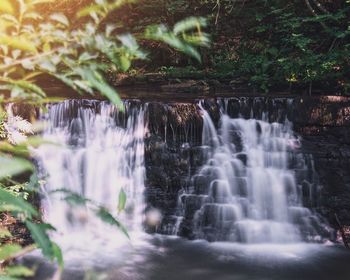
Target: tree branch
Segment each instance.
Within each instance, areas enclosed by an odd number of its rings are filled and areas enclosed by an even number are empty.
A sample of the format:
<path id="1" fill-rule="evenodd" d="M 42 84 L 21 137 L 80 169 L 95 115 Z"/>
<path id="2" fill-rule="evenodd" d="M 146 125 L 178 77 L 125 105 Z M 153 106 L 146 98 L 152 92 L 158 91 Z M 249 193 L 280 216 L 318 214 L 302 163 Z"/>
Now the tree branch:
<path id="1" fill-rule="evenodd" d="M 219 15 L 220 15 L 221 5 L 220 0 L 217 0 L 216 4 L 213 9 L 214 10 L 217 6 L 218 8 L 218 9 L 215 20 L 215 25 L 219 24 L 218 23 Z"/>
<path id="2" fill-rule="evenodd" d="M 318 17 L 319 16 L 313 8 L 309 0 L 304 0 L 306 4 L 307 7 L 312 14 L 313 15 L 316 17 Z M 325 23 L 320 21 L 321 22 L 319 22 L 326 31 L 328 31 L 328 29 L 329 29 Z"/>
<path id="3" fill-rule="evenodd" d="M 312 0 L 314 3 L 319 9 L 320 10 L 323 12 L 327 14 L 329 14 L 329 11 L 317 0 Z"/>

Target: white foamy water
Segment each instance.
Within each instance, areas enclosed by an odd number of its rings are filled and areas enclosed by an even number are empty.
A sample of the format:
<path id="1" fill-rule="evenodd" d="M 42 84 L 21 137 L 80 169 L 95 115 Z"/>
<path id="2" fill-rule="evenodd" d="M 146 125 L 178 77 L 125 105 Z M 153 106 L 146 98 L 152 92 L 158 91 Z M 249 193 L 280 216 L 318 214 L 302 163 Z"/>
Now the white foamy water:
<path id="1" fill-rule="evenodd" d="M 65 252 L 65 258 L 69 258 L 69 253 L 78 257 L 89 256 L 102 254 L 115 253 L 115 249 L 130 242 L 118 229 L 103 222 L 90 210 L 83 206 L 73 207 L 63 200 L 63 193 L 50 193 L 63 188 L 82 195 L 95 203 L 108 209 L 119 221 L 123 223 L 134 241 L 142 232 L 143 213 L 145 205 L 143 197 L 145 172 L 144 161 L 144 111 L 142 106 L 135 106 L 125 103 L 125 114 L 120 113 L 115 106 L 102 102 L 70 100 L 50 106 L 47 113 L 43 114 L 42 119 L 49 123 L 43 134 L 43 138 L 56 144 L 42 145 L 36 152 L 38 159 L 40 172 L 45 182 L 43 189 L 47 195 L 42 202 L 45 221 L 52 224 L 57 230 L 53 237 L 61 245 Z M 122 188 L 125 192 L 127 197 L 126 210 L 118 214 L 118 203 L 119 193 Z"/>
<path id="2" fill-rule="evenodd" d="M 296 151 L 300 146 L 299 140 L 294 135 L 291 125 L 286 119 L 284 123 L 270 123 L 266 120 L 231 118 L 222 110 L 220 118 L 219 127 L 215 127 L 214 123 L 209 114 L 200 104 L 204 124 L 202 140 L 202 148 L 205 153 L 207 160 L 205 164 L 193 178 L 193 185 L 186 193 L 181 195 L 181 199 L 184 217 L 190 217 L 194 207 L 198 208 L 193 217 L 194 231 L 195 238 L 203 238 L 214 241 L 218 240 L 225 241 L 249 243 L 293 243 L 303 241 L 321 241 L 320 230 L 323 226 L 317 215 L 302 205 L 304 201 L 312 198 L 303 197 L 302 185 L 296 181 L 296 171 L 288 166 L 293 159 L 301 172 L 307 171 L 308 167 L 302 157 L 296 155 Z"/>

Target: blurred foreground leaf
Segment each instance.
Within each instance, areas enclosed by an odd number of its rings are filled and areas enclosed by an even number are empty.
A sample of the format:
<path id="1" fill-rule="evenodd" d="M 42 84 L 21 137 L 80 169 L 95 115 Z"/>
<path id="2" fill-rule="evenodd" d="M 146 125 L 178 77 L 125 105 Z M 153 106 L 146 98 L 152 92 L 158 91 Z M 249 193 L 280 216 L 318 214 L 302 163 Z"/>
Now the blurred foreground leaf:
<path id="1" fill-rule="evenodd" d="M 120 212 L 125 209 L 125 208 L 127 197 L 125 192 L 122 188 L 119 193 L 118 211 L 119 212 Z"/>
<path id="2" fill-rule="evenodd" d="M 4 189 L 0 187 L 0 211 L 19 212 L 26 214 L 26 216 L 31 217 L 33 216 L 37 217 L 38 213 L 33 207 L 30 203 L 26 202 L 23 198 L 15 196 Z"/>
<path id="3" fill-rule="evenodd" d="M 103 207 L 99 207 L 95 212 L 97 216 L 98 217 L 104 222 L 117 227 L 121 230 L 128 239 L 130 239 L 130 237 L 126 229 L 123 224 L 122 224 L 112 216 L 112 215 L 107 209 Z"/>
<path id="4" fill-rule="evenodd" d="M 22 247 L 20 245 L 16 244 L 9 244 L 1 246 L 0 247 L 0 261 L 6 260 L 10 258 L 18 253 L 22 250 Z"/>
<path id="5" fill-rule="evenodd" d="M 33 167 L 32 163 L 26 160 L 21 158 L 12 157 L 5 155 L 1 155 L 0 153 L 0 180 L 8 176 L 13 176 L 18 175 L 24 172 L 33 170 Z"/>
<path id="6" fill-rule="evenodd" d="M 26 225 L 27 227 L 30 231 L 33 239 L 41 250 L 44 256 L 52 260 L 60 260 L 60 262 L 62 258 L 62 254 L 61 251 L 57 245 L 50 240 L 48 233 L 48 231 L 56 229 L 49 224 L 43 224 L 45 223 L 40 224 L 34 223 L 30 221 L 26 221 Z"/>
<path id="7" fill-rule="evenodd" d="M 14 277 L 30 277 L 34 276 L 34 270 L 28 268 L 24 266 L 18 265 L 14 265 L 16 266 L 12 266 L 6 267 L 5 272 L 7 276 Z"/>

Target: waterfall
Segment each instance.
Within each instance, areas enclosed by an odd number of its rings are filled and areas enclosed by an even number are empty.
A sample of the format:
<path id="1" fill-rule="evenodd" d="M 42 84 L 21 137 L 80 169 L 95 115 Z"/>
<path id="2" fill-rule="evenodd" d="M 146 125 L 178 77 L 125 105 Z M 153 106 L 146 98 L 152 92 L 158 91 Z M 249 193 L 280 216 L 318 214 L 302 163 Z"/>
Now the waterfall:
<path id="1" fill-rule="evenodd" d="M 53 142 L 41 146 L 36 152 L 40 174 L 43 180 L 43 190 L 47 194 L 41 203 L 44 213 L 44 220 L 56 227 L 57 231 L 54 236 L 58 243 L 64 247 L 84 249 L 95 249 L 95 251 L 113 250 L 113 244 L 118 245 L 128 242 L 126 237 L 118 230 L 100 221 L 93 212 L 84 206 L 74 207 L 62 199 L 65 194 L 53 192 L 58 189 L 65 189 L 83 196 L 106 208 L 134 235 L 142 231 L 143 214 L 145 206 L 143 197 L 145 172 L 144 159 L 144 136 L 145 130 L 144 109 L 142 105 L 125 102 L 125 112 L 118 112 L 117 107 L 105 102 L 86 100 L 67 100 L 61 103 L 49 105 L 47 112 L 42 114 L 41 120 L 48 122 L 43 134 L 44 141 Z M 127 197 L 126 210 L 118 214 L 118 197 L 121 189 L 125 191 Z"/>
<path id="2" fill-rule="evenodd" d="M 191 185 L 179 198 L 182 215 L 176 221 L 183 219 L 193 222 L 193 238 L 202 238 L 212 241 L 226 241 L 248 243 L 287 243 L 305 241 L 321 241 L 322 223 L 317 215 L 303 205 L 307 204 L 312 205 L 312 184 L 306 184 L 306 174 L 311 172 L 304 157 L 300 152 L 300 141 L 293 133 L 291 123 L 285 118 L 283 122 L 269 122 L 266 115 L 263 111 L 260 120 L 252 118 L 252 110 L 249 118 L 238 117 L 232 118 L 228 115 L 226 106 L 221 106 L 219 125 L 216 127 L 208 111 L 199 103 L 203 118 L 202 149 L 206 159 L 205 163 L 193 177 Z M 175 232 L 180 231 L 177 227 Z M 305 190 L 306 185 L 309 189 Z"/>
<path id="3" fill-rule="evenodd" d="M 56 104 L 50 104 L 40 117 L 47 124 L 42 137 L 50 143 L 41 146 L 36 150 L 39 173 L 43 183 L 42 188 L 46 194 L 42 201 L 44 219 L 58 229 L 53 238 L 63 247 L 100 251 L 102 246 L 109 251 L 130 241 L 115 228 L 100 221 L 93 211 L 82 205 L 74 207 L 62 199 L 66 194 L 54 190 L 63 189 L 80 194 L 106 208 L 125 225 L 132 237 L 139 236 L 143 231 L 144 213 L 146 208 L 152 213 L 156 213 L 156 219 L 152 215 L 151 229 L 166 234 L 181 235 L 196 239 L 249 243 L 289 243 L 305 241 L 321 241 L 326 237 L 327 231 L 323 221 L 312 209 L 317 199 L 317 184 L 311 158 L 302 153 L 300 139 L 293 133 L 292 124 L 288 120 L 288 99 L 275 105 L 260 99 L 244 99 L 218 100 L 217 104 L 203 101 L 186 107 L 129 101 L 124 102 L 125 111 L 121 112 L 108 102 L 88 100 L 69 100 Z M 125 212 L 118 213 L 118 198 L 120 190 L 126 191 L 127 200 Z M 167 135 L 168 127 L 175 128 L 171 137 Z M 182 129 L 186 132 L 180 137 L 175 134 Z M 202 131 L 202 143 L 197 135 Z M 146 201 L 144 201 L 144 192 L 147 188 Z M 145 163 L 145 155 L 147 160 L 147 175 Z M 157 222 L 163 216 L 163 222 Z"/>

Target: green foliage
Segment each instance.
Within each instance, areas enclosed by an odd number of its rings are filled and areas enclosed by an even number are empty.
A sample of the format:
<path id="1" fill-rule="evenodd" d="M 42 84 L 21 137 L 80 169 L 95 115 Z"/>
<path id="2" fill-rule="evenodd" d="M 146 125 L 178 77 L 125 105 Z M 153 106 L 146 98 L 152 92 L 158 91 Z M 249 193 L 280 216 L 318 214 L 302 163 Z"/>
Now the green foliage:
<path id="1" fill-rule="evenodd" d="M 62 259 L 62 255 L 59 248 L 51 241 L 47 232 L 49 230 L 55 230 L 52 226 L 42 223 L 38 224 L 33 222 L 32 219 L 34 217 L 38 217 L 38 213 L 31 204 L 27 202 L 22 198 L 14 195 L 5 189 L 0 188 L 0 211 L 2 212 L 6 211 L 11 213 L 24 222 L 31 233 L 32 237 L 45 256 L 52 260 L 56 259 L 60 262 L 59 264 L 63 267 Z M 17 244 L 0 246 L 0 253 L 1 259 L 9 259 L 13 255 L 19 253 L 23 248 Z"/>
<path id="2" fill-rule="evenodd" d="M 19 213 L 23 215 L 24 213 L 26 219 L 27 218 L 37 217 L 38 216 L 38 212 L 32 207 L 32 205 L 27 202 L 22 198 L 14 195 L 12 194 L 8 191 L 6 189 L 0 188 L 0 211 L 5 212 L 3 211 L 14 212 L 15 214 Z"/>
<path id="3" fill-rule="evenodd" d="M 206 26 L 208 24 L 204 18 L 197 18 L 191 17 L 181 21 L 177 23 L 171 31 L 164 25 L 158 25 L 150 26 L 146 29 L 145 34 L 146 39 L 150 39 L 163 42 L 176 49 L 194 58 L 201 63 L 201 56 L 196 47 L 208 47 L 210 40 L 206 33 L 202 33 L 201 28 Z"/>
<path id="4" fill-rule="evenodd" d="M 325 93 L 349 94 L 350 82 L 350 5 L 349 1 L 305 0 L 301 1 L 259 0 L 246 1 L 224 0 L 204 0 L 188 1 L 177 0 L 173 1 L 160 1 L 169 12 L 169 16 L 164 20 L 172 21 L 177 12 L 185 16 L 193 14 L 205 16 L 211 21 L 211 30 L 214 40 L 213 47 L 204 61 L 205 65 L 196 66 L 195 71 L 204 71 L 206 77 L 218 78 L 223 80 L 240 81 L 254 90 L 262 93 L 272 91 L 292 91 L 300 94 L 309 91 L 321 91 Z M 168 62 L 177 66 L 176 72 L 165 65 L 172 75 L 182 76 L 182 72 L 187 72 L 188 61 L 176 61 L 176 57 Z M 310 9 L 307 4 L 312 5 Z"/>
<path id="5" fill-rule="evenodd" d="M 15 277 L 18 279 L 17 277 L 30 277 L 34 276 L 34 272 L 33 270 L 28 268 L 24 266 L 18 265 L 13 265 L 15 266 L 10 266 L 5 268 L 5 274 L 9 276 L 10 277 Z"/>
<path id="6" fill-rule="evenodd" d="M 0 228 L 0 240 L 6 238 L 12 237 L 12 235 L 9 231 L 9 230 L 2 228 Z"/>
<path id="7" fill-rule="evenodd" d="M 10 280 L 22 279 L 22 277 L 30 277 L 34 275 L 34 270 L 20 265 L 13 265 L 11 264 L 0 270 L 0 279 L 12 279 Z M 30 246 L 22 248 L 20 245 L 16 244 L 6 244 L 0 246 L 0 261 L 1 263 L 8 262 L 17 257 L 22 255 L 27 252 L 35 248 Z"/>
<path id="8" fill-rule="evenodd" d="M 0 260 L 2 261 L 6 260 L 10 258 L 14 255 L 18 253 L 22 250 L 22 247 L 20 245 L 16 244 L 7 244 L 0 247 Z"/>
<path id="9" fill-rule="evenodd" d="M 29 182 L 19 183 L 13 180 L 14 176 L 27 172 L 32 172 L 34 169 L 33 164 L 24 157 L 29 156 L 29 146 L 31 142 L 35 145 L 39 143 L 36 139 L 35 141 L 27 141 L 18 145 L 13 145 L 4 140 L 0 142 L 0 208 L 0 212 L 5 212 L 9 213 L 18 220 L 25 223 L 37 245 L 42 251 L 45 256 L 52 260 L 56 259 L 63 268 L 62 256 L 60 249 L 50 240 L 47 231 L 53 228 L 45 224 L 36 224 L 33 220 L 39 218 L 39 213 L 30 203 L 25 200 L 28 196 L 30 191 L 38 184 L 33 182 L 37 180 L 33 174 Z M 18 255 L 22 252 L 27 252 L 27 248 L 23 248 L 17 244 L 0 245 L 0 259 L 5 260 L 10 260 Z M 19 277 L 25 277 L 33 274 L 32 270 L 19 266 L 8 266 L 2 273 L 1 277 L 16 279 Z M 28 124 L 21 119 L 15 118 L 16 122 L 12 123 L 11 132 L 15 129 L 24 130 L 28 129 Z M 8 138 L 9 128 L 7 128 L 9 119 L 5 119 L 4 124 L 5 128 L 3 137 Z M 1 244 L 3 239 L 10 236 L 6 233 L 1 235 Z"/>
<path id="10" fill-rule="evenodd" d="M 337 88 L 345 93 L 347 92 L 347 84 L 349 84 L 349 68 L 350 38 L 349 27 L 350 5 L 346 4 L 336 10 L 327 12 L 319 10 L 310 12 L 307 6 L 288 1 L 272 1 L 266 6 L 264 1 L 255 1 L 239 12 L 254 15 L 250 20 L 248 32 L 244 34 L 239 47 L 234 69 L 236 76 L 246 77 L 251 86 L 264 92 L 277 87 L 308 87 L 311 92 L 312 83 L 317 83 L 326 87 Z"/>
<path id="11" fill-rule="evenodd" d="M 21 277 L 30 277 L 34 276 L 34 269 L 31 269 L 21 265 L 15 265 L 11 264 L 0 270 L 0 279 L 3 280 L 13 280 L 24 279 Z M 7 244 L 5 245 L 1 245 L 0 248 L 0 260 L 2 263 L 5 262 L 9 262 L 13 259 L 24 254 L 25 253 L 35 248 L 31 246 L 22 248 L 20 245 L 16 244 Z"/>
<path id="12" fill-rule="evenodd" d="M 10 1 L 0 10 L 0 63 L 0 91 L 9 92 L 13 99 L 39 100 L 45 97 L 45 92 L 36 84 L 36 78 L 43 74 L 54 76 L 78 92 L 91 94 L 100 93 L 122 109 L 121 102 L 114 88 L 107 83 L 104 78 L 109 71 L 118 72 L 124 72 L 129 70 L 134 60 L 146 59 L 146 55 L 140 48 L 134 36 L 130 34 L 116 34 L 117 25 L 111 24 L 102 24 L 112 11 L 126 4 L 135 1 L 122 0 L 114 1 L 96 0 L 94 4 L 82 8 L 78 13 L 77 18 L 68 19 L 63 13 L 53 13 L 44 18 L 37 12 L 36 7 L 43 1 L 29 0 L 19 2 L 21 13 L 8 13 L 8 7 L 13 7 Z M 164 25 L 154 26 L 146 29 L 145 38 L 162 41 L 200 61 L 200 57 L 197 47 L 208 45 L 209 41 L 205 33 L 201 32 L 200 28 L 206 24 L 204 19 L 190 18 L 176 25 L 173 31 L 169 31 Z M 197 29 L 196 33 L 193 29 Z"/>
<path id="13" fill-rule="evenodd" d="M 5 190 L 7 191 L 15 196 L 21 197 L 22 198 L 26 200 L 28 199 L 29 195 L 29 193 L 26 188 L 28 183 L 26 182 L 27 183 L 19 184 L 21 183 L 11 185 L 9 186 L 2 186 L 7 189 Z"/>

